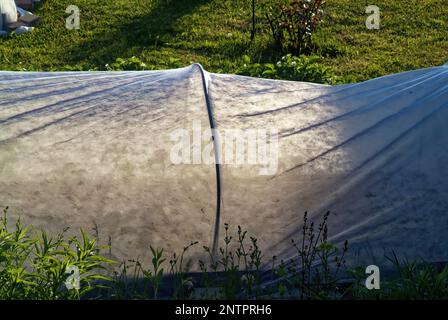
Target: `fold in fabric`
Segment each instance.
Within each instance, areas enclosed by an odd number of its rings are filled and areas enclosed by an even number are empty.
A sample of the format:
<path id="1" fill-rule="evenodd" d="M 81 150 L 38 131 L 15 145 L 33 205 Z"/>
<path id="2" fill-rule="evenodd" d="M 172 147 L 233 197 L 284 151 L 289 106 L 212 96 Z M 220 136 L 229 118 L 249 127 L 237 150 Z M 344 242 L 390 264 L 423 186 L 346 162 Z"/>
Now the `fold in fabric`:
<path id="1" fill-rule="evenodd" d="M 204 86 L 201 70 L 195 65 L 177 70 L 130 72 L 0 72 L 0 205 L 9 206 L 14 217 L 21 216 L 26 222 L 55 231 L 70 225 L 72 232 L 97 226 L 102 243 L 112 238 L 112 253 L 115 258 L 122 259 L 148 255 L 148 246 L 164 247 L 167 252 L 181 251 L 190 241 L 199 241 L 201 245 L 212 246 L 214 237 L 223 235 L 225 222 L 234 230 L 240 225 L 258 239 L 265 259 L 276 255 L 286 260 L 295 256 L 290 239 L 300 237 L 304 210 L 317 225 L 327 209 L 332 212 L 329 221 L 329 238 L 334 244 L 349 242 L 349 260 L 358 263 L 385 265 L 384 254 L 392 250 L 410 259 L 422 258 L 428 261 L 447 261 L 448 222 L 448 65 L 401 73 L 354 84 L 331 86 L 206 73 L 208 95 L 204 95 Z M 229 133 L 266 133 L 267 143 L 256 147 L 259 152 L 270 150 L 268 162 L 250 162 L 248 140 L 242 148 L 244 163 L 227 163 L 233 141 L 225 139 Z M 192 133 L 184 142 L 191 154 L 197 151 L 199 140 L 201 156 L 178 163 L 172 160 L 179 133 Z M 223 157 L 220 164 L 221 194 L 217 197 L 216 155 Z M 199 246 L 190 253 L 194 257 L 205 254 Z M 210 129 L 210 109 L 216 130 Z M 217 220 L 217 198 L 220 206 L 220 219 Z M 212 161 L 203 161 L 208 152 Z M 208 110 L 206 97 L 212 106 Z"/>

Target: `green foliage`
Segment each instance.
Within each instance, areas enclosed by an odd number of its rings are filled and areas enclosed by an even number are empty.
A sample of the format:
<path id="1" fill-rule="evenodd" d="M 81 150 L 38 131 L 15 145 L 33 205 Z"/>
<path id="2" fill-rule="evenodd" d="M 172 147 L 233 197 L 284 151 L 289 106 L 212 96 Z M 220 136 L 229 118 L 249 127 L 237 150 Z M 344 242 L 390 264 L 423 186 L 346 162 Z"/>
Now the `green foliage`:
<path id="1" fill-rule="evenodd" d="M 0 38 L 0 70 L 48 71 L 65 70 L 106 70 L 105 65 L 115 63 L 117 58 L 137 57 L 151 69 L 163 69 L 189 65 L 194 62 L 200 62 L 209 72 L 234 73 L 241 68 L 240 58 L 244 55 L 250 56 L 251 60 L 263 64 L 276 62 L 282 54 L 277 47 L 272 46 L 272 32 L 266 17 L 270 7 L 277 7 L 278 0 L 256 0 L 257 31 L 255 39 L 250 41 L 250 31 L 252 11 L 250 0 L 200 0 L 178 1 L 155 0 L 137 1 L 119 0 L 103 1 L 100 6 L 95 0 L 77 0 L 76 4 L 82 9 L 80 30 L 67 30 L 64 23 L 65 9 L 71 3 L 67 0 L 48 0 L 40 2 L 33 12 L 42 18 L 41 23 L 33 32 L 16 36 Z M 381 30 L 366 30 L 365 1 L 332 0 L 325 5 L 324 20 L 312 34 L 313 53 L 321 55 L 321 63 L 331 67 L 342 82 L 353 82 L 402 71 L 444 64 L 448 59 L 448 28 L 446 0 L 424 0 L 411 2 L 403 0 L 392 1 L 378 0 L 374 3 L 381 8 Z M 140 71 L 142 66 L 138 63 L 132 67 Z M 126 69 L 121 66 L 119 61 L 118 69 Z"/>
<path id="2" fill-rule="evenodd" d="M 345 262 L 344 258 L 348 250 L 348 243 L 346 240 L 342 249 L 327 241 L 329 211 L 324 215 L 322 221 L 315 230 L 314 222 L 308 220 L 308 213 L 306 211 L 303 218 L 303 223 L 301 239 L 295 240 L 291 240 L 293 246 L 297 253 L 297 257 L 295 261 L 281 262 L 279 267 L 274 271 L 280 279 L 277 291 L 283 296 L 288 295 L 290 296 L 297 295 L 299 299 L 337 299 L 342 297 L 343 293 L 339 288 L 341 269 L 345 269 Z"/>
<path id="3" fill-rule="evenodd" d="M 112 270 L 112 282 L 109 286 L 109 290 L 107 290 L 102 294 L 109 299 L 115 299 L 119 300 L 128 299 L 145 299 L 148 295 L 148 288 L 146 284 L 148 279 L 146 276 L 143 290 L 139 285 L 140 281 L 143 277 L 143 268 L 142 263 L 138 260 L 128 260 L 121 262 L 117 269 Z"/>
<path id="4" fill-rule="evenodd" d="M 130 58 L 117 58 L 114 63 L 110 64 L 111 65 L 106 64 L 106 69 L 109 71 L 113 71 L 134 70 L 147 70 L 149 69 L 147 65 L 138 58 L 138 57 L 133 56 Z"/>
<path id="5" fill-rule="evenodd" d="M 264 78 L 290 80 L 302 81 L 320 83 L 332 83 L 334 76 L 331 68 L 319 64 L 319 56 L 307 56 L 303 55 L 296 57 L 289 54 L 284 56 L 275 64 L 267 63 L 263 64 L 257 63 L 251 63 L 251 58 L 247 55 L 243 57 L 242 67 L 236 71 L 238 74 Z M 127 59 L 118 57 L 114 63 L 106 65 L 106 69 L 110 71 L 137 70 L 153 70 L 155 66 L 148 65 L 135 56 Z M 167 64 L 177 68 L 179 60 L 172 58 L 167 60 Z"/>
<path id="6" fill-rule="evenodd" d="M 163 249 L 154 249 L 151 245 L 150 247 L 152 254 L 152 263 L 153 269 L 152 271 L 144 270 L 143 271 L 144 277 L 148 279 L 151 283 L 153 288 L 154 294 L 154 299 L 157 299 L 158 293 L 158 289 L 162 280 L 164 272 L 164 269 L 160 267 L 166 259 L 164 258 L 163 257 Z"/>
<path id="7" fill-rule="evenodd" d="M 185 255 L 190 248 L 199 243 L 197 242 L 191 242 L 189 245 L 184 247 L 182 253 L 178 256 L 175 252 L 169 262 L 170 266 L 170 271 L 173 278 L 172 283 L 173 287 L 173 291 L 172 295 L 174 299 L 183 299 L 190 298 L 193 291 L 194 283 L 192 278 L 186 274 L 186 268 L 184 265 L 184 259 Z"/>
<path id="8" fill-rule="evenodd" d="M 329 84 L 333 83 L 334 76 L 331 68 L 320 64 L 318 56 L 310 56 L 310 57 L 303 55 L 296 57 L 290 54 L 283 56 L 276 64 L 267 63 L 263 64 L 259 63 L 251 63 L 250 57 L 246 56 L 243 57 L 243 65 L 237 72 L 238 74 L 264 78 L 290 80 L 300 81 Z"/>
<path id="9" fill-rule="evenodd" d="M 421 300 L 425 299 L 429 300 L 448 299 L 448 267 L 446 265 L 438 270 L 434 264 L 430 264 L 423 261 L 417 263 L 407 260 L 401 261 L 394 251 L 392 255 L 386 258 L 390 261 L 395 271 L 395 275 L 381 281 L 381 286 L 380 290 L 367 290 L 364 285 L 363 281 L 365 276 L 364 271 L 359 268 L 351 271 L 357 281 L 351 286 L 348 292 L 349 297 L 353 299 L 401 300 Z"/>
<path id="10" fill-rule="evenodd" d="M 317 27 L 322 20 L 325 1 L 319 0 L 281 0 L 266 13 L 266 17 L 269 23 L 274 41 L 281 50 L 286 53 L 290 53 L 296 55 L 305 54 L 309 54 L 313 51 L 314 47 L 312 40 L 312 34 L 316 31 Z"/>
<path id="11" fill-rule="evenodd" d="M 114 62 L 110 64 L 106 64 L 105 67 L 107 71 L 130 71 L 151 70 L 155 70 L 161 67 L 150 63 L 143 62 L 140 58 L 133 56 L 130 58 L 117 58 Z M 163 68 L 176 68 L 183 67 L 182 62 L 181 64 L 180 59 L 172 57 L 166 56 L 164 62 L 158 62 L 163 64 Z M 91 68 L 90 70 L 95 70 Z"/>
<path id="12" fill-rule="evenodd" d="M 260 297 L 262 292 L 261 287 L 261 265 L 262 257 L 256 237 L 247 237 L 247 231 L 243 231 L 238 225 L 237 234 L 236 245 L 233 245 L 233 237 L 229 233 L 229 225 L 225 224 L 224 246 L 219 248 L 219 253 L 216 257 L 207 246 L 203 247 L 209 258 L 209 261 L 199 261 L 203 276 L 203 289 L 200 295 L 201 298 L 212 299 L 235 299 L 240 298 L 251 299 Z M 219 272 L 223 275 L 211 278 L 209 272 L 215 274 Z"/>
<path id="13" fill-rule="evenodd" d="M 150 247 L 151 263 L 148 269 L 138 260 L 129 260 L 122 263 L 118 269 L 112 268 L 113 262 L 99 254 L 101 247 L 81 230 L 81 237 L 66 237 L 67 229 L 54 236 L 49 236 L 45 231 L 25 226 L 18 220 L 13 229 L 8 229 L 7 207 L 0 222 L 0 299 L 87 299 L 91 298 L 138 299 L 158 298 L 185 299 L 343 299 L 448 299 L 448 265 L 440 268 L 425 262 L 400 261 L 394 251 L 388 259 L 397 271 L 394 276 L 381 277 L 381 290 L 368 290 L 365 286 L 366 275 L 364 267 L 346 268 L 345 257 L 349 247 L 346 241 L 341 248 L 328 241 L 328 221 L 330 213 L 326 213 L 318 225 L 308 219 L 308 213 L 304 214 L 301 238 L 290 241 L 297 254 L 294 259 L 277 263 L 277 258 L 273 256 L 271 269 L 262 268 L 264 258 L 255 237 L 249 236 L 239 225 L 234 236 L 230 231 L 229 225 L 225 224 L 222 245 L 216 255 L 207 246 L 203 247 L 206 259 L 198 261 L 201 272 L 195 276 L 188 272 L 191 261 L 185 263 L 189 251 L 197 242 L 185 246 L 180 254 L 174 253 L 168 262 L 162 249 Z M 71 265 L 79 269 L 80 289 L 67 289 L 68 270 Z"/>
<path id="14" fill-rule="evenodd" d="M 79 299 L 85 296 L 91 291 L 102 287 L 101 282 L 108 280 L 103 271 L 113 262 L 98 254 L 98 246 L 95 240 L 90 239 L 81 229 L 81 238 L 73 237 L 66 240 L 65 234 L 67 229 L 54 237 L 48 236 L 46 232 L 23 226 L 19 219 L 15 225 L 15 230 L 11 231 L 8 228 L 7 207 L 0 221 L 0 299 Z M 66 273 L 68 266 L 74 266 L 79 269 L 80 283 L 80 289 L 67 290 L 65 283 L 70 275 Z"/>

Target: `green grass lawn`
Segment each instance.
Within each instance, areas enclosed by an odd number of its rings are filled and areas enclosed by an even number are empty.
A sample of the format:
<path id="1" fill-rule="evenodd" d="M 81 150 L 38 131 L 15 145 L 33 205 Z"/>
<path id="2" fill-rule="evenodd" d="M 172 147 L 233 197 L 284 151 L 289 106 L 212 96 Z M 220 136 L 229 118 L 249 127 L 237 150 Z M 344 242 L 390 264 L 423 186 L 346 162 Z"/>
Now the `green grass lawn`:
<path id="1" fill-rule="evenodd" d="M 256 62 L 275 62 L 280 56 L 273 46 L 267 23 L 264 18 L 266 9 L 262 7 L 277 0 L 258 0 L 259 30 L 254 42 L 250 42 L 251 0 L 245 0 L 78 0 L 45 0 L 33 12 L 43 18 L 40 25 L 32 33 L 0 39 L 0 70 L 58 70 L 77 69 L 81 70 L 96 69 L 103 70 L 118 57 L 126 58 L 137 56 L 151 68 L 160 69 L 184 66 L 199 61 L 208 71 L 228 73 L 235 72 L 242 63 L 242 55 L 249 55 Z M 446 0 L 405 0 L 387 1 L 327 0 L 325 20 L 315 35 L 315 39 L 322 64 L 332 67 L 343 82 L 359 81 L 396 72 L 444 64 L 448 59 L 448 6 Z M 367 30 L 365 26 L 366 17 L 365 8 L 367 4 L 376 4 L 381 10 L 381 30 Z M 73 4 L 81 9 L 81 30 L 65 30 L 66 7 Z"/>

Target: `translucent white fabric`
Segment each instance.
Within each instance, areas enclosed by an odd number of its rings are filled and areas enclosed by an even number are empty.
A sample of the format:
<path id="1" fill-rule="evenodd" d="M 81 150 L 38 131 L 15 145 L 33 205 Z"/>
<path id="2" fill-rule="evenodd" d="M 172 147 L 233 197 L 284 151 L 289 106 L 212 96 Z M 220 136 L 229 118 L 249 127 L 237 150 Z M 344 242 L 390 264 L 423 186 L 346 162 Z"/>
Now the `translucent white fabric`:
<path id="1" fill-rule="evenodd" d="M 201 68 L 195 65 L 177 70 L 132 72 L 80 72 L 56 73 L 0 72 L 0 204 L 9 206 L 15 215 L 19 214 L 28 222 L 56 231 L 65 227 L 91 229 L 96 224 L 103 243 L 111 236 L 113 256 L 120 259 L 147 255 L 149 246 L 164 247 L 168 252 L 179 251 L 192 240 L 211 247 L 218 234 L 215 224 L 220 226 L 219 236 L 222 240 L 224 223 L 229 223 L 232 231 L 239 225 L 258 238 L 264 255 L 268 260 L 273 254 L 285 259 L 295 256 L 290 240 L 300 236 L 303 212 L 308 210 L 310 219 L 318 223 L 324 212 L 330 209 L 329 236 L 333 243 L 349 242 L 351 260 L 364 263 L 385 264 L 384 252 L 391 249 L 411 259 L 422 258 L 431 261 L 447 261 L 448 224 L 448 66 L 443 66 L 402 73 L 355 84 L 332 86 L 205 73 L 210 105 L 208 109 Z M 194 125 L 201 124 L 203 144 L 211 143 L 210 112 L 216 127 L 215 144 L 210 151 L 216 155 L 217 147 L 226 148 L 225 132 L 237 129 L 245 132 L 262 129 L 278 133 L 278 163 L 270 174 L 260 175 L 260 164 L 219 164 L 222 192 L 218 200 L 222 204 L 217 218 L 217 176 L 215 162 L 173 163 L 173 131 L 182 130 L 194 133 Z M 198 246 L 192 256 L 203 254 Z M 194 142 L 187 147 L 195 149 Z"/>

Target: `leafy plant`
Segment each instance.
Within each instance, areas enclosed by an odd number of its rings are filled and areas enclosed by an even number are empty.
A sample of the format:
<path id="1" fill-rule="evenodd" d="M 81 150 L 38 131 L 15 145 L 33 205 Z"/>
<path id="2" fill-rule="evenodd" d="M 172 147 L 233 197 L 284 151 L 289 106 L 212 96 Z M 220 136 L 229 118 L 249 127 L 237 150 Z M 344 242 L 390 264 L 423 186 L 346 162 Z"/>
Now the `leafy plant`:
<path id="1" fill-rule="evenodd" d="M 305 54 L 309 54 L 313 51 L 312 34 L 317 28 L 318 24 L 322 21 L 323 13 L 323 7 L 326 1 L 320 0 L 282 0 L 275 6 L 270 8 L 270 12 L 265 14 L 269 23 L 274 41 L 283 52 L 291 53 L 295 55 Z"/>
<path id="2" fill-rule="evenodd" d="M 121 262 L 117 269 L 113 269 L 111 273 L 112 275 L 112 282 L 108 290 L 103 294 L 107 297 L 111 299 L 123 300 L 124 299 L 145 299 L 147 296 L 147 287 L 146 285 L 142 291 L 140 283 L 143 276 L 142 273 L 143 268 L 142 263 L 138 260 L 126 260 Z"/>
<path id="3" fill-rule="evenodd" d="M 262 256 L 256 237 L 247 237 L 247 231 L 243 231 L 239 225 L 237 229 L 237 239 L 234 245 L 233 238 L 229 233 L 229 224 L 224 224 L 225 232 L 223 241 L 225 246 L 220 247 L 218 256 L 214 256 L 209 248 L 205 246 L 203 247 L 209 258 L 209 262 L 200 261 L 200 267 L 203 273 L 203 278 L 202 282 L 205 287 L 203 298 L 216 298 L 229 299 L 244 298 L 249 299 L 261 296 L 261 269 Z M 214 278 L 210 278 L 210 270 L 213 274 L 217 274 Z"/>
<path id="4" fill-rule="evenodd" d="M 132 71 L 139 70 L 152 70 L 145 63 L 141 61 L 138 57 L 133 56 L 130 58 L 117 58 L 114 62 L 109 65 L 108 63 L 106 66 L 106 70 L 109 71 L 113 71 L 134 70 Z"/>
<path id="5" fill-rule="evenodd" d="M 420 300 L 424 299 L 428 300 L 443 299 L 448 299 L 448 266 L 444 266 L 438 269 L 436 265 L 425 262 L 426 261 L 415 262 L 407 260 L 400 260 L 394 251 L 390 256 L 386 256 L 395 271 L 395 275 L 391 275 L 386 279 L 381 280 L 381 286 L 380 290 L 367 290 L 364 284 L 365 276 L 364 272 L 361 268 L 350 270 L 355 279 L 348 292 L 350 298 L 355 299 L 407 300 Z"/>
<path id="6" fill-rule="evenodd" d="M 299 299 L 333 299 L 339 297 L 341 294 L 338 287 L 340 271 L 345 267 L 345 262 L 344 257 L 348 250 L 348 243 L 346 240 L 342 248 L 340 248 L 328 242 L 328 227 L 327 223 L 331 212 L 324 214 L 322 221 L 315 230 L 315 223 L 308 220 L 308 214 L 306 211 L 303 218 L 303 223 L 301 239 L 296 240 L 292 239 L 291 242 L 297 254 L 295 260 L 291 260 L 286 262 L 282 261 L 275 272 L 280 279 L 279 284 L 279 291 L 282 295 L 286 295 L 289 291 L 289 297 L 295 292 Z"/>
<path id="7" fill-rule="evenodd" d="M 176 255 L 176 253 L 174 253 L 172 258 L 169 262 L 170 266 L 170 271 L 172 275 L 173 279 L 172 281 L 173 285 L 173 298 L 178 299 L 184 299 L 190 297 L 193 291 L 194 285 L 193 278 L 186 274 L 186 270 L 184 265 L 184 261 L 185 255 L 191 247 L 195 246 L 199 242 L 195 241 L 184 247 L 182 252 L 180 255 Z"/>
<path id="8" fill-rule="evenodd" d="M 105 282 L 111 280 L 104 275 L 104 270 L 114 262 L 98 254 L 98 246 L 96 241 L 89 238 L 81 229 L 81 240 L 74 236 L 66 240 L 67 229 L 53 237 L 48 235 L 45 231 L 23 226 L 20 219 L 16 222 L 14 230 L 10 231 L 8 227 L 7 208 L 5 208 L 3 217 L 0 221 L 0 299 L 79 299 L 87 295 L 93 290 L 103 288 Z M 79 288 L 69 290 L 65 284 L 69 276 L 68 271 L 69 267 L 76 268 L 79 278 Z"/>
<path id="9" fill-rule="evenodd" d="M 150 282 L 152 286 L 154 294 L 154 299 L 157 299 L 158 294 L 158 290 L 163 277 L 164 271 L 164 270 L 161 266 L 166 259 L 164 258 L 163 257 L 163 249 L 154 249 L 151 245 L 150 248 L 152 255 L 152 264 L 153 270 L 151 271 L 147 270 L 143 270 L 143 274 Z"/>
<path id="10" fill-rule="evenodd" d="M 320 58 L 316 56 L 310 56 L 310 57 L 303 55 L 296 57 L 289 54 L 284 56 L 275 64 L 269 63 L 262 64 L 258 63 L 252 63 L 250 57 L 246 56 L 243 57 L 243 65 L 237 72 L 238 74 L 264 78 L 277 79 L 300 81 L 319 83 L 332 83 L 334 78 L 333 72 L 331 68 L 320 64 L 318 62 Z"/>
<path id="11" fill-rule="evenodd" d="M 146 269 L 139 260 L 129 260 L 121 264 L 118 269 L 112 268 L 114 262 L 100 255 L 102 247 L 97 244 L 98 233 L 91 239 L 82 229 L 80 237 L 67 237 L 67 229 L 52 237 L 47 232 L 23 225 L 20 218 L 11 229 L 7 214 L 9 208 L 5 208 L 0 223 L 0 299 L 79 299 L 100 298 L 135 299 L 162 298 L 185 299 L 265 299 L 269 298 L 326 299 L 448 299 L 448 266 L 441 267 L 421 261 L 400 260 L 395 252 L 387 258 L 396 271 L 396 275 L 381 279 L 381 290 L 368 290 L 365 286 L 366 275 L 363 267 L 347 268 L 344 260 L 349 247 L 347 241 L 340 247 L 328 242 L 328 223 L 330 212 L 325 213 L 317 227 L 305 211 L 300 237 L 290 241 L 297 254 L 291 259 L 277 263 L 277 258 L 273 257 L 271 270 L 262 269 L 263 257 L 256 238 L 251 236 L 239 226 L 233 236 L 230 231 L 229 225 L 225 223 L 223 243 L 216 255 L 205 245 L 206 259 L 198 261 L 203 279 L 196 278 L 188 272 L 189 264 L 185 262 L 189 251 L 197 242 L 185 246 L 180 254 L 174 254 L 169 262 L 169 272 L 165 271 L 166 260 L 163 249 L 149 247 L 152 256 L 150 269 Z M 79 275 L 79 288 L 69 289 L 67 285 L 70 267 L 75 267 Z M 350 283 L 342 282 L 341 279 L 351 279 Z"/>

